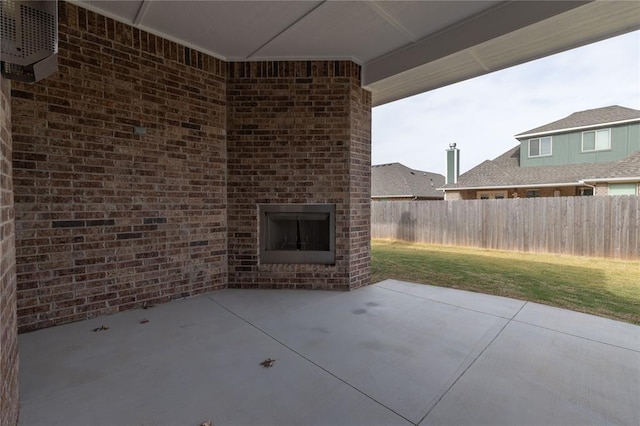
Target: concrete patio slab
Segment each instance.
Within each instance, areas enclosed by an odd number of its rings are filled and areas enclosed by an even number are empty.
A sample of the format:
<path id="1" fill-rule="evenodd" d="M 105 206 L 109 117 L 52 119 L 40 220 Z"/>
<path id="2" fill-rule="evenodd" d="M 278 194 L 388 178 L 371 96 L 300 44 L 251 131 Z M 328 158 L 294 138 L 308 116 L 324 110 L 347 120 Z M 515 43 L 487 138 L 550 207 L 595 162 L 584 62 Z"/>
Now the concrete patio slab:
<path id="1" fill-rule="evenodd" d="M 376 285 L 392 291 L 396 291 L 409 294 L 414 296 L 455 306 L 492 315 L 510 319 L 525 305 L 524 301 L 514 299 L 448 288 L 431 286 L 394 280 L 387 280 Z"/>
<path id="2" fill-rule="evenodd" d="M 515 318 L 517 321 L 600 342 L 640 352 L 640 327 L 626 323 L 609 319 L 529 302 L 518 314 Z"/>
<path id="3" fill-rule="evenodd" d="M 256 318 L 254 306 L 263 304 L 260 293 L 242 296 L 244 300 L 231 307 L 225 300 L 235 296 L 233 291 L 211 294 L 212 299 L 219 301 L 242 318 L 251 318 L 252 323 L 279 341 L 286 342 L 287 346 L 344 380 L 414 423 L 419 422 L 448 386 L 450 380 L 460 374 L 490 342 L 507 322 L 502 318 L 452 306 L 377 286 L 373 286 L 332 299 L 330 306 L 323 303 L 310 304 L 302 309 L 289 310 L 286 322 L 277 316 Z"/>
<path id="4" fill-rule="evenodd" d="M 421 425 L 473 424 L 478 425 L 635 425 L 640 424 L 640 358 L 638 352 L 620 348 L 530 325 L 511 322 L 493 343 L 428 415 Z"/>
<path id="5" fill-rule="evenodd" d="M 640 419 L 640 352 L 634 345 L 640 335 L 640 327 L 520 301 L 391 280 L 348 293 L 290 290 L 224 290 L 147 309 L 142 309 L 19 335 L 21 408 L 20 421 L 22 425 L 198 425 L 208 418 L 218 425 L 489 424 L 638 424 Z M 276 359 L 271 369 L 258 365 L 267 358 Z M 104 324 L 108 330 L 92 332 Z"/>
<path id="6" fill-rule="evenodd" d="M 347 418 L 354 424 L 405 425 L 409 423 L 352 387 L 327 373 L 203 296 L 159 306 L 148 310 L 137 310 L 31 333 L 20 336 L 21 364 L 21 406 L 20 423 L 26 425 L 196 425 L 211 418 L 217 424 L 335 424 Z M 276 359 L 272 368 L 264 368 L 259 364 L 267 358 Z M 91 332 L 102 325 L 109 326 L 108 330 Z"/>

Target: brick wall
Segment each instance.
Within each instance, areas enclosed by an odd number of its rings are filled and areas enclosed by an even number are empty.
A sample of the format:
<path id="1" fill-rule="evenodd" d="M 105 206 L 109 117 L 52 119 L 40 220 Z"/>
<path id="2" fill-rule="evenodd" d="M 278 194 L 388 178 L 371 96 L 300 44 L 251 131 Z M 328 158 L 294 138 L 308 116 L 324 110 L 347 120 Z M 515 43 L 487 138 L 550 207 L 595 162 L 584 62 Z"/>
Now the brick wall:
<path id="1" fill-rule="evenodd" d="M 233 63 L 229 65 L 227 146 L 228 150 L 228 224 L 229 286 L 236 287 L 346 289 L 368 283 L 369 270 L 368 235 L 370 160 L 370 95 L 360 88 L 360 68 L 349 61 L 323 62 L 287 62 Z M 336 203 L 336 265 L 280 264 L 260 264 L 258 260 L 258 238 L 257 203 Z"/>
<path id="2" fill-rule="evenodd" d="M 459 200 L 464 199 L 462 191 L 447 191 L 445 194 L 445 200 L 450 201 Z"/>
<path id="3" fill-rule="evenodd" d="M 359 82 L 352 78 L 350 92 L 351 98 L 349 160 L 350 223 L 349 238 L 350 251 L 349 282 L 351 289 L 357 288 L 370 284 L 370 280 L 371 202 L 371 94 L 360 87 Z"/>
<path id="4" fill-rule="evenodd" d="M 59 2 L 59 69 L 55 75 L 34 85 L 14 83 L 12 93 L 18 306 L 19 327 L 23 331 L 83 319 L 227 286 L 225 93 L 226 63 L 70 4 Z M 134 126 L 146 129 L 146 135 L 134 134 Z"/>
<path id="5" fill-rule="evenodd" d="M 0 77 L 0 379 L 0 425 L 12 425 L 17 423 L 18 411 L 18 365 L 17 342 L 15 254 L 14 237 L 14 204 L 12 188 L 11 143 L 11 131 L 10 82 Z"/>
<path id="6" fill-rule="evenodd" d="M 579 195 L 578 188 L 574 187 L 543 187 L 539 188 L 506 188 L 508 198 L 526 198 L 527 192 L 531 190 L 537 190 L 540 197 L 555 197 L 555 191 L 559 191 L 560 197 L 574 196 Z M 447 191 L 446 198 L 447 201 L 477 199 L 477 190 L 464 190 L 462 191 Z M 503 190 L 495 190 L 496 193 Z"/>
<path id="7" fill-rule="evenodd" d="M 12 88 L 13 178 L 15 187 L 18 329 L 25 331 L 97 316 L 224 287 L 255 287 L 349 289 L 369 284 L 370 146 L 371 95 L 360 87 L 360 67 L 348 61 L 227 63 L 62 1 L 59 5 L 59 72 L 34 85 L 15 83 Z M 262 265 L 258 264 L 257 203 L 335 203 L 336 207 L 336 265 Z"/>
<path id="8" fill-rule="evenodd" d="M 607 196 L 609 188 L 608 183 L 598 183 L 594 189 L 594 195 L 597 196 Z"/>
<path id="9" fill-rule="evenodd" d="M 546 187 L 527 189 L 529 188 L 522 188 L 512 189 L 508 191 L 509 198 L 515 198 L 512 194 L 517 193 L 519 198 L 526 198 L 528 191 L 534 190 L 538 191 L 539 197 L 554 197 L 556 192 L 559 191 L 560 196 L 565 197 L 570 196 L 574 196 L 579 195 L 578 189 L 572 186 L 570 187 Z"/>

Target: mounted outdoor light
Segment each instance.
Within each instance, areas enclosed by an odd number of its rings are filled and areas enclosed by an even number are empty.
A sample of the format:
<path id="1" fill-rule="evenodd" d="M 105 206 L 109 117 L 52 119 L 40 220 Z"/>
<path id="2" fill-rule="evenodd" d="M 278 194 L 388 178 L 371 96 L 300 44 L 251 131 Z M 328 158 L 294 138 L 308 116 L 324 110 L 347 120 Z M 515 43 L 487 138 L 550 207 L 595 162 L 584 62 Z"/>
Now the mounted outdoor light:
<path id="1" fill-rule="evenodd" d="M 57 68 L 58 35 L 57 26 L 57 0 L 40 1 L 0 0 L 0 71 L 4 78 L 31 83 L 41 80 L 56 72 Z"/>

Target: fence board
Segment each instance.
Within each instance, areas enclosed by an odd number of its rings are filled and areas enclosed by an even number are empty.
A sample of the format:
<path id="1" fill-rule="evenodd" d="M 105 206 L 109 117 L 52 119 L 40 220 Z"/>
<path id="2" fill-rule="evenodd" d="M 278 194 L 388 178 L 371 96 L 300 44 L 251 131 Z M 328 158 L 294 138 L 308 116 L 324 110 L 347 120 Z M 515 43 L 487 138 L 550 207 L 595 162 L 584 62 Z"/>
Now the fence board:
<path id="1" fill-rule="evenodd" d="M 371 237 L 439 244 L 470 246 L 495 249 L 634 259 L 640 258 L 640 201 L 638 196 L 555 197 L 523 199 L 443 201 L 376 201 L 372 203 Z"/>

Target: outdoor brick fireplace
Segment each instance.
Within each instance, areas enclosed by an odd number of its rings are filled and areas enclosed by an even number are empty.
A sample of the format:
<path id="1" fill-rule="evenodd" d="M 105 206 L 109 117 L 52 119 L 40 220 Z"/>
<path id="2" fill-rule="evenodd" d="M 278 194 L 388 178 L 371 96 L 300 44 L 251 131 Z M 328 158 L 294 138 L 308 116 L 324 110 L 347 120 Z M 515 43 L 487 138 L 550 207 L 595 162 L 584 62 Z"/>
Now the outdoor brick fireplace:
<path id="1" fill-rule="evenodd" d="M 59 2 L 59 68 L 53 76 L 35 84 L 3 83 L 7 107 L 10 101 L 15 212 L 15 255 L 17 320 L 20 331 L 28 331 L 226 288 L 299 288 L 350 290 L 370 283 L 370 146 L 371 94 L 361 87 L 361 66 L 349 61 L 225 62 L 66 2 Z M 312 220 L 276 218 L 280 249 L 260 243 L 260 206 L 292 206 L 329 206 L 327 211 L 301 212 Z"/>
<path id="2" fill-rule="evenodd" d="M 229 65 L 227 83 L 227 171 L 229 287 L 242 288 L 314 288 L 347 290 L 369 284 L 370 210 L 370 130 L 371 94 L 360 87 L 360 66 L 346 61 L 235 63 Z M 304 205 L 331 205 L 335 213 L 334 223 L 328 227 L 335 232 L 335 251 L 316 250 L 311 256 L 302 249 L 302 241 L 297 242 L 295 250 L 282 251 L 273 258 L 262 259 L 266 251 L 260 233 L 261 206 Z M 283 226 L 297 232 L 298 221 Z"/>

